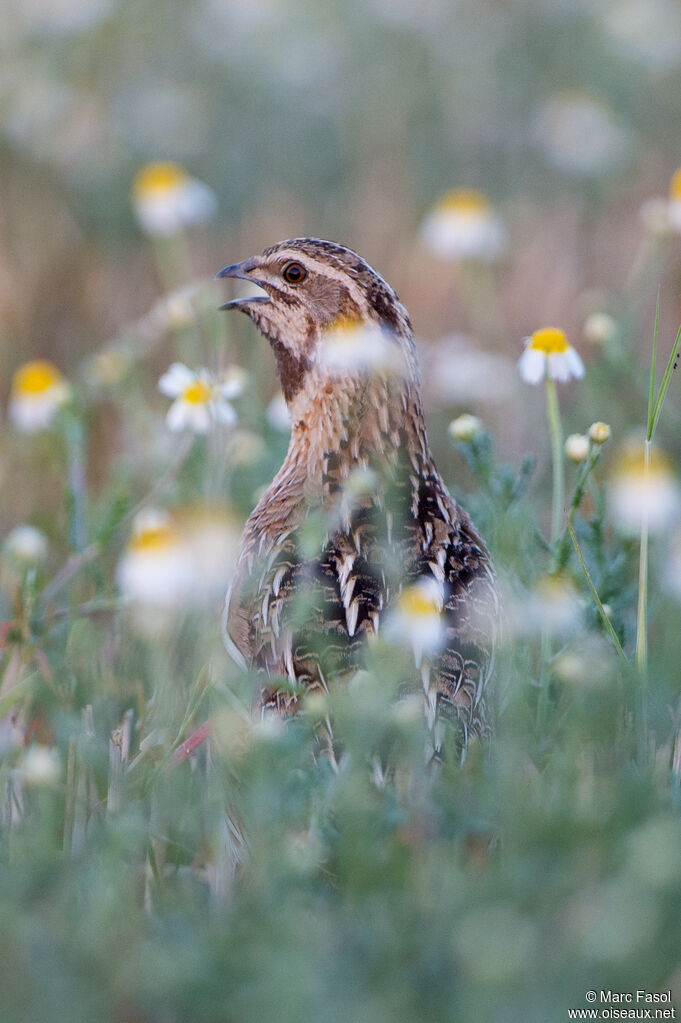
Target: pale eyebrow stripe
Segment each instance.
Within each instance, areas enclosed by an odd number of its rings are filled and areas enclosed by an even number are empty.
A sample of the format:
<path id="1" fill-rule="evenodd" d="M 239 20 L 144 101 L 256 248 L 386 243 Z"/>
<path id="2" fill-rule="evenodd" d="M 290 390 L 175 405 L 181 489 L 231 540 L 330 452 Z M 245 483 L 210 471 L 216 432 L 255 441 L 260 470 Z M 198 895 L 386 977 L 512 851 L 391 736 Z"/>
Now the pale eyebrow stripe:
<path id="1" fill-rule="evenodd" d="M 342 269 L 332 266 L 306 253 L 301 253 L 295 250 L 284 250 L 276 254 L 276 259 L 285 262 L 291 260 L 303 263 L 311 271 L 317 272 L 330 279 L 344 276 L 344 283 L 357 305 L 361 305 L 363 290 L 359 284 L 349 275 L 345 275 Z"/>
<path id="2" fill-rule="evenodd" d="M 275 254 L 277 261 L 281 260 L 284 263 L 290 261 L 300 262 L 308 268 L 313 269 L 327 276 L 331 276 L 343 272 L 341 268 L 331 267 L 326 261 L 322 261 L 311 255 L 293 250 L 285 250 Z"/>

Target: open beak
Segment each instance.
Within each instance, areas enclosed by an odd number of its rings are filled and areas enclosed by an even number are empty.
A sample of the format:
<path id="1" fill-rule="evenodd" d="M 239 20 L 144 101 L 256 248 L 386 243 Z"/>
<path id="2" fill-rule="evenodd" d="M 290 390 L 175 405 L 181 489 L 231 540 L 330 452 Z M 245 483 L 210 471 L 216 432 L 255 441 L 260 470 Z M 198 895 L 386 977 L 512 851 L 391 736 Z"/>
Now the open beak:
<path id="1" fill-rule="evenodd" d="M 259 287 L 264 288 L 263 282 L 251 276 L 250 271 L 254 270 L 257 265 L 255 260 L 249 259 L 240 263 L 232 264 L 224 268 L 216 274 L 216 279 L 225 278 L 232 278 L 245 280 Z M 220 310 L 243 309 L 249 305 L 269 303 L 271 300 L 267 294 L 250 296 L 230 301 L 221 306 Z"/>

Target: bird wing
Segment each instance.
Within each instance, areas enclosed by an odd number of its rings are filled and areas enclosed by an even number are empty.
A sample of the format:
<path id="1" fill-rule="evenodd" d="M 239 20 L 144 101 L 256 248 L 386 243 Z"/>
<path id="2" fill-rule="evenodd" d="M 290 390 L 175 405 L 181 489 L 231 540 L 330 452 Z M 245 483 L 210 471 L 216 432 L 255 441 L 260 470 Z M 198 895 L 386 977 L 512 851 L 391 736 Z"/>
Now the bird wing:
<path id="1" fill-rule="evenodd" d="M 487 734 L 491 728 L 486 697 L 487 686 L 492 672 L 500 612 L 498 596 L 489 554 L 466 512 L 453 500 L 436 470 L 432 466 L 414 481 L 412 495 L 411 546 L 417 553 L 408 582 L 425 577 L 435 579 L 442 592 L 444 641 L 441 654 L 425 667 L 423 677 L 433 722 L 437 715 L 459 719 L 465 745 L 469 734 Z"/>
<path id="2" fill-rule="evenodd" d="M 429 664 L 427 684 L 429 698 L 440 714 L 458 719 L 466 737 L 490 730 L 484 690 L 491 673 L 499 608 L 489 557 L 467 514 L 454 503 L 435 470 L 405 484 L 409 499 L 401 517 L 386 510 L 387 498 L 380 487 L 354 500 L 352 507 L 341 514 L 337 529 L 328 535 L 320 553 L 306 555 L 305 526 L 280 535 L 274 548 L 263 556 L 247 550 L 236 574 L 225 616 L 228 649 L 233 645 L 242 661 L 264 670 L 260 706 L 290 713 L 301 688 L 325 691 L 328 681 L 342 679 L 360 667 L 365 636 L 378 632 L 383 617 L 402 588 L 424 577 L 434 577 L 443 592 L 443 623 L 446 638 L 441 654 Z"/>
<path id="3" fill-rule="evenodd" d="M 447 718 L 454 711 L 463 730 L 463 742 L 467 741 L 469 733 L 487 735 L 492 728 L 487 704 L 488 686 L 493 667 L 500 610 L 497 592 L 489 556 L 467 517 L 449 538 L 444 558 L 444 621 L 446 638 L 441 656 L 433 665 L 429 680 L 429 693 L 436 693 L 439 713 Z"/>
<path id="4" fill-rule="evenodd" d="M 269 554 L 257 556 L 253 548 L 243 553 L 228 597 L 223 620 L 227 648 L 240 664 L 249 663 L 270 675 L 287 678 L 294 692 L 282 696 L 280 683 L 266 684 L 261 698 L 266 706 L 272 700 L 278 710 L 286 710 L 300 687 L 326 690 L 328 678 L 341 678 L 357 668 L 364 637 L 378 630 L 379 618 L 390 592 L 383 565 L 384 552 L 378 541 L 386 520 L 381 497 L 376 493 L 355 500 L 337 529 L 327 534 L 320 553 L 306 553 L 305 524 L 279 538 Z"/>

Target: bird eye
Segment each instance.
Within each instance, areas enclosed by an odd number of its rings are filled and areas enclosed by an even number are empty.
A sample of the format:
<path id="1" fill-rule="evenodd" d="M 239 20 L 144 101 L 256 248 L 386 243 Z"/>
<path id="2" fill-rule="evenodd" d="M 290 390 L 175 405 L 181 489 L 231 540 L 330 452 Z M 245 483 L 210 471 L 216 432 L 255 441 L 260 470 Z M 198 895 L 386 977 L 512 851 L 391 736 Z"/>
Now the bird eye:
<path id="1" fill-rule="evenodd" d="M 296 285 L 302 282 L 307 277 L 307 272 L 304 266 L 298 262 L 290 262 L 282 269 L 282 275 L 287 283 Z"/>

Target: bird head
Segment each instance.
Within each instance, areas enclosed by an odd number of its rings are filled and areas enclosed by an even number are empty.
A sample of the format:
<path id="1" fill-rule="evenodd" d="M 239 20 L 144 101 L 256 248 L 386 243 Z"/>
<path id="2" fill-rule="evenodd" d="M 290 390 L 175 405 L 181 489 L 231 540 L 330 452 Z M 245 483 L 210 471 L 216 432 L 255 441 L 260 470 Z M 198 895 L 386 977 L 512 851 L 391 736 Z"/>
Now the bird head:
<path id="1" fill-rule="evenodd" d="M 407 313 L 392 288 L 356 253 L 335 243 L 309 238 L 299 238 L 278 243 L 265 249 L 261 254 L 224 268 L 216 276 L 246 280 L 262 289 L 260 294 L 227 302 L 223 309 L 238 309 L 247 314 L 269 341 L 275 353 L 284 395 L 289 403 L 304 385 L 308 373 L 336 375 L 341 371 L 356 375 L 393 370 L 399 361 L 413 372 L 413 337 Z"/>

